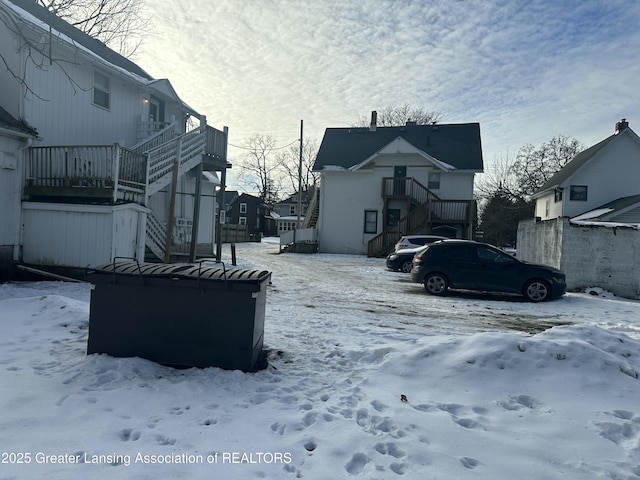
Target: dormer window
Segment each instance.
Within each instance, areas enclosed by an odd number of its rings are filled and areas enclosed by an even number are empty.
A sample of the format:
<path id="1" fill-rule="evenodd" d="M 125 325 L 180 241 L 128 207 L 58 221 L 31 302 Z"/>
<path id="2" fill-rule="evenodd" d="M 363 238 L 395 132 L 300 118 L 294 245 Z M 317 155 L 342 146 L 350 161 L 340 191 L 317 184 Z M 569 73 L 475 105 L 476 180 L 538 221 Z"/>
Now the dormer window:
<path id="1" fill-rule="evenodd" d="M 94 75 L 93 98 L 92 102 L 93 104 L 106 109 L 110 109 L 110 81 L 108 77 L 97 71 L 94 71 Z"/>

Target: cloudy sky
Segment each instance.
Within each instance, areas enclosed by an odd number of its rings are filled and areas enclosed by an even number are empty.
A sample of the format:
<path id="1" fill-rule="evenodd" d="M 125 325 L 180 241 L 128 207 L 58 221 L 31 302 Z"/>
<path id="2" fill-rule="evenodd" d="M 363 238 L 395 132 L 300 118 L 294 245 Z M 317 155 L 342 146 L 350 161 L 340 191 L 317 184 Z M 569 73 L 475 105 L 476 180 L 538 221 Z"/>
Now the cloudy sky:
<path id="1" fill-rule="evenodd" d="M 217 128 L 230 127 L 230 144 L 240 145 L 255 133 L 272 135 L 280 146 L 299 138 L 300 120 L 304 120 L 304 137 L 321 139 L 326 127 L 350 127 L 360 117 L 388 105 L 405 103 L 443 113 L 441 123 L 480 122 L 485 164 L 530 143 L 536 146 L 560 134 L 574 137 L 589 146 L 613 133 L 615 122 L 624 117 L 640 133 L 640 2 L 633 0 L 287 0 L 152 0 L 147 7 L 154 20 L 156 35 L 149 37 L 134 60 L 156 78 L 169 78 L 181 97 Z M 231 147 L 230 158 L 243 152 Z"/>

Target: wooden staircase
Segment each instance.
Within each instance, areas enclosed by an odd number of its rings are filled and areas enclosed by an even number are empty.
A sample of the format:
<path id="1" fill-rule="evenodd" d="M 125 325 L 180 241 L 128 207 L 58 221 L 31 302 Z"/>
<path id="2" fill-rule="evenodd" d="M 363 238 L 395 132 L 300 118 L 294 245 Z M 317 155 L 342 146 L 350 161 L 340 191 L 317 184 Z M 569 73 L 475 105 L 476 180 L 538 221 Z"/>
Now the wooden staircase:
<path id="1" fill-rule="evenodd" d="M 407 199 L 409 213 L 400 219 L 396 224 L 385 227 L 382 232 L 368 242 L 367 256 L 372 257 L 383 257 L 392 251 L 395 244 L 401 236 L 417 234 L 426 229 L 436 222 L 459 223 L 467 223 L 472 221 L 473 209 L 473 201 L 465 200 L 443 200 L 427 188 L 411 177 L 387 177 L 383 179 L 382 195 L 386 202 L 390 199 Z"/>
<path id="2" fill-rule="evenodd" d="M 311 196 L 307 209 L 304 221 L 302 224 L 301 228 L 316 228 L 319 215 L 319 188 L 315 187 L 312 187 L 314 190 Z"/>
<path id="3" fill-rule="evenodd" d="M 205 128 L 198 128 L 181 135 L 175 135 L 175 124 L 169 126 L 143 142 L 133 147 L 138 151 L 142 151 L 148 156 L 147 169 L 147 184 L 146 195 L 149 197 L 171 183 L 174 176 L 174 171 L 177 167 L 176 179 L 195 167 L 201 162 L 205 152 L 206 134 Z M 154 213 L 149 209 L 147 217 L 145 244 L 152 253 L 162 261 L 165 257 L 165 253 L 167 232 L 166 227 Z"/>

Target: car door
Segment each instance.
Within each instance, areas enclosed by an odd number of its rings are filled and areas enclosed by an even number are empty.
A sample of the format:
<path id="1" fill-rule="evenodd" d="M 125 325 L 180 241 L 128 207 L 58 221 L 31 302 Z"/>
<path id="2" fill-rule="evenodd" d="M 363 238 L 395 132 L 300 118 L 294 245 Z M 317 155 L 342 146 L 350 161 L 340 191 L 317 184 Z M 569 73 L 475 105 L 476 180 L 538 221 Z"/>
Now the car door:
<path id="1" fill-rule="evenodd" d="M 451 245 L 447 246 L 446 271 L 450 284 L 451 288 L 472 289 L 477 289 L 481 276 L 479 271 L 476 251 L 473 245 L 460 244 L 462 245 Z"/>
<path id="2" fill-rule="evenodd" d="M 520 287 L 519 283 L 520 269 L 520 263 L 514 258 L 495 248 L 485 245 L 477 245 L 476 248 L 478 260 L 478 281 L 479 289 L 488 291 L 511 292 L 518 292 Z"/>

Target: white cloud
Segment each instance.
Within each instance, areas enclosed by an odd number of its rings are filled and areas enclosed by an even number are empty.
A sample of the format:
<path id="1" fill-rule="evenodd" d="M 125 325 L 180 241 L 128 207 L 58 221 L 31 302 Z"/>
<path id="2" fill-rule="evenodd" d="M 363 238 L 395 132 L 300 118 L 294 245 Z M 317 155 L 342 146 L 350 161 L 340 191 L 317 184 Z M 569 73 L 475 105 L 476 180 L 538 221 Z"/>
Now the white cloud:
<path id="1" fill-rule="evenodd" d="M 229 126 L 231 142 L 238 144 L 255 133 L 271 134 L 282 145 L 298 137 L 300 118 L 305 120 L 305 136 L 321 139 L 325 128 L 347 126 L 371 111 L 390 104 L 407 102 L 444 113 L 443 122 L 480 122 L 485 161 L 529 143 L 539 144 L 559 134 L 573 136 L 589 146 L 613 133 L 613 124 L 623 116 L 640 132 L 640 103 L 635 86 L 640 75 L 639 3 L 622 1 L 464 1 L 363 1 L 219 0 L 215 2 L 154 0 L 147 5 L 156 25 L 158 35 L 148 40 L 136 61 L 156 77 L 168 77 L 182 98 L 218 127 Z"/>

